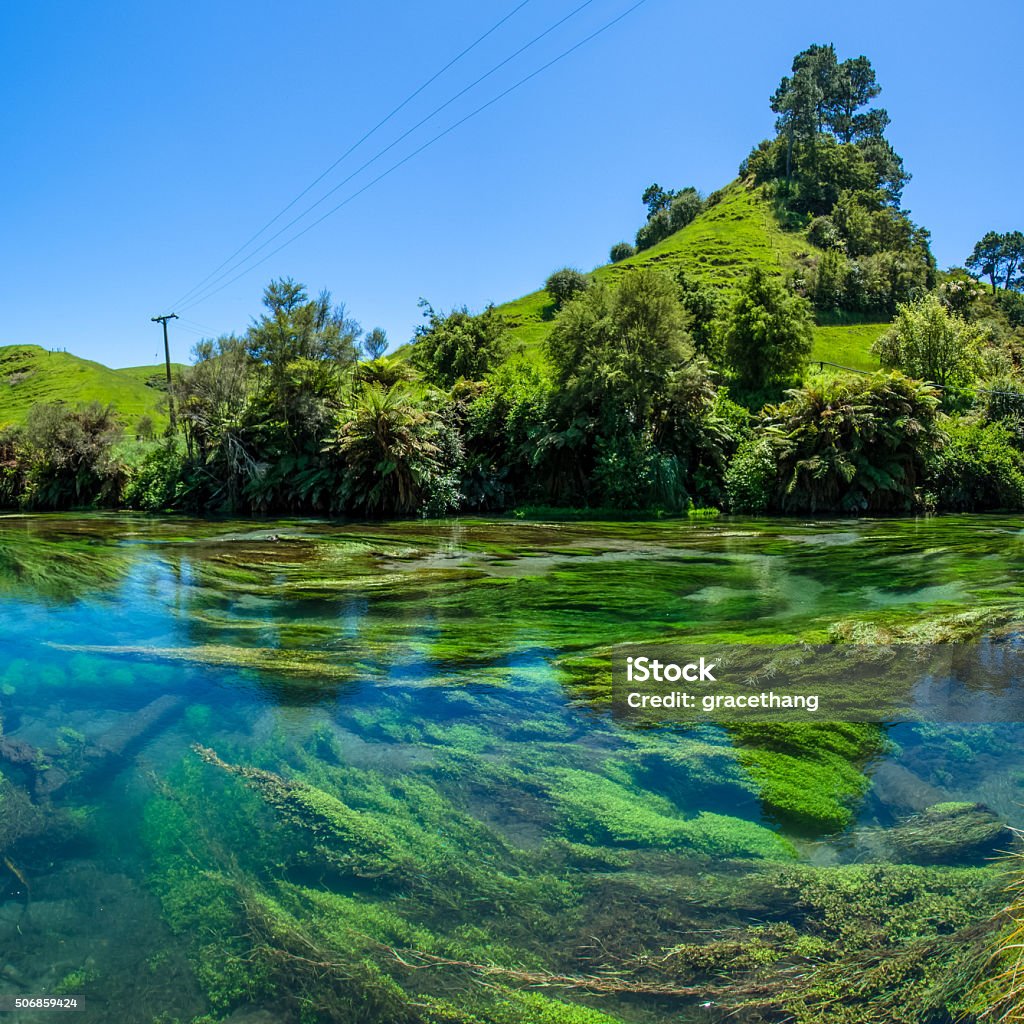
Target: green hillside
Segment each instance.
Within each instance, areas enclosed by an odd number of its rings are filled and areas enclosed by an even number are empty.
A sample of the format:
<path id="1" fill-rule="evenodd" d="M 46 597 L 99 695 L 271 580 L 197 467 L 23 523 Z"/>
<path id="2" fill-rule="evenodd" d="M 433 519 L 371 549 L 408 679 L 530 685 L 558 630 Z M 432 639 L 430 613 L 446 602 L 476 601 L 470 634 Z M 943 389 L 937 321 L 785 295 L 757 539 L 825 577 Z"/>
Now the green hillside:
<path id="1" fill-rule="evenodd" d="M 762 188 L 735 181 L 717 194 L 715 201 L 687 226 L 656 245 L 621 262 L 598 267 L 592 274 L 598 280 L 611 281 L 637 267 L 655 265 L 675 274 L 681 270 L 694 280 L 731 292 L 755 266 L 761 266 L 782 277 L 811 262 L 817 251 L 802 231 L 784 231 L 771 203 L 764 197 Z M 871 343 L 885 330 L 886 323 L 816 326 L 813 358 L 862 369 L 877 369 L 878 361 L 870 352 Z M 514 338 L 527 353 L 540 344 L 550 330 L 555 309 L 548 292 L 541 290 L 497 307 L 511 325 Z"/>
<path id="2" fill-rule="evenodd" d="M 23 422 L 33 404 L 49 402 L 62 402 L 71 405 L 94 401 L 115 405 L 126 427 L 132 428 L 142 416 L 150 416 L 159 429 L 167 422 L 163 391 L 149 383 L 153 379 L 162 384 L 162 367 L 138 367 L 125 370 L 114 370 L 94 361 L 83 359 L 66 352 L 53 352 L 36 345 L 0 346 L 0 425 Z"/>

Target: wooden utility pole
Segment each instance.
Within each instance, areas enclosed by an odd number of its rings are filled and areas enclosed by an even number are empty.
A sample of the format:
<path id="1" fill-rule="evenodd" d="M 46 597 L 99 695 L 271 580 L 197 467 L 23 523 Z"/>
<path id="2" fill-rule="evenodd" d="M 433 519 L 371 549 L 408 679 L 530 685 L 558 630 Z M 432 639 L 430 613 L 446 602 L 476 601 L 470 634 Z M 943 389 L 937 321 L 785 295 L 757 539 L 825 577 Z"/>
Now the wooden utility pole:
<path id="1" fill-rule="evenodd" d="M 170 427 L 172 433 L 176 431 L 176 417 L 174 401 L 168 335 L 167 321 L 171 319 L 178 319 L 177 314 L 173 314 L 151 317 L 152 322 L 161 322 L 163 329 L 163 335 L 165 354 L 166 377 L 169 407 Z"/>

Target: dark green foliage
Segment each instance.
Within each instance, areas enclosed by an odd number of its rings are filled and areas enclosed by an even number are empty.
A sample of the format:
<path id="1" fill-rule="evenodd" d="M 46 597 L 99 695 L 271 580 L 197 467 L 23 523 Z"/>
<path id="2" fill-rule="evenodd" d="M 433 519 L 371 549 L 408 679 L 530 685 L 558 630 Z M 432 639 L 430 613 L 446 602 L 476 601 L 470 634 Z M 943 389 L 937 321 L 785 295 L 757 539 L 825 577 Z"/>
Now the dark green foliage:
<path id="1" fill-rule="evenodd" d="M 725 485 L 729 509 L 736 513 L 762 513 L 771 507 L 775 496 L 778 471 L 775 448 L 767 437 L 757 435 L 743 441 L 730 461 L 725 476 Z"/>
<path id="2" fill-rule="evenodd" d="M 636 251 L 635 247 L 626 241 L 615 243 L 611 248 L 610 253 L 610 258 L 611 262 L 616 263 L 635 255 Z"/>
<path id="3" fill-rule="evenodd" d="M 180 506 L 184 495 L 183 481 L 186 476 L 186 449 L 180 438 L 171 437 L 155 442 L 150 442 L 136 446 L 130 453 L 124 452 L 127 464 L 127 480 L 121 497 L 125 507 L 150 511 L 166 510 Z"/>
<path id="4" fill-rule="evenodd" d="M 478 381 L 497 365 L 507 346 L 507 327 L 502 317 L 490 305 L 483 313 L 474 316 L 464 307 L 445 314 L 436 310 L 424 300 L 420 300 L 428 323 L 417 328 L 412 360 L 428 380 L 443 387 L 449 387 L 461 378 Z"/>
<path id="5" fill-rule="evenodd" d="M 458 493 L 447 480 L 461 468 L 446 465 L 446 456 L 458 458 L 460 452 L 445 451 L 442 420 L 408 389 L 398 384 L 387 388 L 375 383 L 361 388 L 349 409 L 342 414 L 336 436 L 327 446 L 327 451 L 339 455 L 345 468 L 344 483 L 348 503 L 361 511 L 373 514 L 404 514 L 425 508 L 434 496 L 444 505 L 443 490 L 450 488 L 455 499 Z"/>
<path id="6" fill-rule="evenodd" d="M 945 427 L 946 441 L 930 463 L 928 484 L 940 508 L 956 511 L 979 511 L 1024 508 L 1024 455 L 1015 445 L 1016 439 L 1004 423 L 979 424 L 953 419 Z"/>
<path id="7" fill-rule="evenodd" d="M 727 486 L 740 511 L 820 512 L 907 511 L 916 503 L 918 488 L 924 483 L 927 456 L 940 442 L 936 420 L 937 399 L 932 388 L 894 373 L 862 378 L 822 378 L 789 392 L 788 401 L 764 411 L 764 436 L 743 446 L 728 471 Z"/>
<path id="8" fill-rule="evenodd" d="M 545 288 L 555 302 L 556 307 L 560 308 L 573 299 L 587 290 L 590 285 L 589 278 L 576 269 L 565 267 L 554 272 L 548 277 L 545 283 Z"/>
<path id="9" fill-rule="evenodd" d="M 501 365 L 488 379 L 476 394 L 466 396 L 465 413 L 466 461 L 462 488 L 471 507 L 482 509 L 500 509 L 557 492 L 558 480 L 547 475 L 546 452 L 539 443 L 546 430 L 547 411 L 552 398 L 550 381 L 534 363 L 509 363 Z"/>
<path id="10" fill-rule="evenodd" d="M 807 363 L 811 349 L 811 318 L 809 304 L 802 298 L 788 291 L 783 284 L 757 267 L 748 277 L 724 319 L 725 360 L 743 387 L 755 390 L 772 384 L 789 382 L 799 375 Z"/>
<path id="11" fill-rule="evenodd" d="M 651 247 L 688 224 L 704 209 L 705 203 L 697 190 L 692 185 L 679 191 L 662 190 L 656 183 L 647 189 L 642 198 L 648 209 L 648 220 L 638 231 L 636 237 L 636 250 L 641 251 Z"/>
<path id="12" fill-rule="evenodd" d="M 372 361 L 380 359 L 384 354 L 388 347 L 388 341 L 386 333 L 382 328 L 376 327 L 366 334 L 362 342 L 361 348 L 367 359 Z"/>
<path id="13" fill-rule="evenodd" d="M 29 508 L 58 509 L 102 503 L 117 503 L 124 480 L 124 470 L 115 453 L 115 446 L 123 432 L 114 409 L 94 402 L 72 409 L 62 405 L 41 404 L 34 407 L 18 440 L 19 454 L 27 466 L 20 501 Z"/>
<path id="14" fill-rule="evenodd" d="M 1017 231 L 1003 233 L 989 231 L 976 243 L 972 252 L 966 262 L 966 266 L 977 275 L 988 277 L 994 293 L 1001 287 L 1005 290 L 1020 288 L 1024 282 L 1024 274 L 1020 273 L 1024 267 L 1024 233 Z"/>
<path id="15" fill-rule="evenodd" d="M 934 265 L 927 232 L 915 225 L 899 207 L 903 188 L 909 179 L 901 159 L 883 135 L 889 119 L 884 110 L 867 106 L 881 92 L 870 61 L 862 56 L 839 62 L 833 46 L 815 44 L 795 57 L 791 76 L 784 77 L 771 101 L 779 134 L 756 147 L 741 166 L 741 173 L 770 184 L 785 211 L 811 219 L 808 239 L 821 249 L 841 251 L 848 263 L 838 255 L 820 257 L 810 292 L 818 309 L 893 315 L 898 304 L 916 298 L 934 285 Z"/>
<path id="16" fill-rule="evenodd" d="M 715 362 L 720 355 L 719 318 L 723 309 L 723 301 L 718 290 L 692 279 L 683 270 L 678 276 L 682 304 L 689 317 L 688 326 L 696 352 Z"/>

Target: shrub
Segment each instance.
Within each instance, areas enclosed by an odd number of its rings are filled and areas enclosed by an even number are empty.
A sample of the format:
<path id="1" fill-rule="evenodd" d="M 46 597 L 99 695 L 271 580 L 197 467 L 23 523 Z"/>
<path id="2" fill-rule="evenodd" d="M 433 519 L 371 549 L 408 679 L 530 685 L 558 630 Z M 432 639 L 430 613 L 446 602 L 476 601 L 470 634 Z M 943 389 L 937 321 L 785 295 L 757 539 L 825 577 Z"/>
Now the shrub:
<path id="1" fill-rule="evenodd" d="M 790 380 L 798 376 L 805 366 L 810 354 L 812 341 L 810 305 L 807 301 L 788 291 L 782 283 L 758 267 L 753 270 L 741 288 L 725 319 L 725 359 L 743 386 L 755 389 Z"/>
<path id="2" fill-rule="evenodd" d="M 905 511 L 915 506 L 918 486 L 924 483 L 928 458 L 940 441 L 936 420 L 937 399 L 933 388 L 897 373 L 879 374 L 866 378 L 821 378 L 789 392 L 789 400 L 765 411 L 766 435 L 773 449 L 778 469 L 771 508 L 782 512 L 871 511 Z"/>
<path id="3" fill-rule="evenodd" d="M 814 245 L 823 249 L 839 248 L 844 247 L 842 236 L 832 219 L 828 216 L 817 216 L 811 222 L 808 229 L 808 240 Z"/>
<path id="4" fill-rule="evenodd" d="M 635 247 L 627 242 L 623 241 L 615 244 L 611 247 L 610 254 L 610 258 L 611 262 L 616 263 L 635 255 L 636 251 Z"/>
<path id="5" fill-rule="evenodd" d="M 577 296 L 587 290 L 590 284 L 589 278 L 576 269 L 566 267 L 552 273 L 545 283 L 545 288 L 554 300 L 557 307 L 560 308 Z"/>
<path id="6" fill-rule="evenodd" d="M 121 436 L 121 427 L 114 408 L 94 402 L 72 409 L 60 404 L 38 404 L 31 409 L 23 433 L 24 450 L 28 469 L 23 500 L 31 507 L 56 509 L 100 503 L 116 504 L 124 478 L 124 469 L 114 454 L 114 446 Z"/>
<path id="7" fill-rule="evenodd" d="M 951 312 L 937 296 L 930 295 L 916 303 L 900 305 L 894 325 L 871 348 L 878 354 L 883 367 L 899 370 L 908 375 L 933 382 L 941 387 L 959 391 L 974 384 L 980 368 L 980 337 L 978 331 L 955 313 Z"/>
<path id="8" fill-rule="evenodd" d="M 688 187 L 676 194 L 669 208 L 669 224 L 671 232 L 679 231 L 693 221 L 702 211 L 704 207 L 704 203 L 700 195 L 694 187 Z"/>
<path id="9" fill-rule="evenodd" d="M 445 425 L 437 414 L 424 408 L 412 393 L 400 384 L 388 388 L 371 383 L 360 390 L 350 408 L 342 416 L 335 439 L 327 445 L 326 452 L 340 454 L 346 471 L 347 504 L 358 510 L 375 514 L 404 514 L 424 509 L 449 488 L 450 467 L 446 465 L 446 457 L 451 457 L 452 439 L 445 436 Z"/>
<path id="10" fill-rule="evenodd" d="M 450 387 L 460 378 L 475 380 L 482 379 L 500 360 L 507 346 L 508 334 L 507 326 L 502 316 L 491 305 L 479 315 L 471 315 L 465 306 L 447 314 L 437 311 L 425 300 L 420 300 L 428 323 L 417 328 L 412 354 L 413 362 L 430 381 L 444 387 Z"/>
<path id="11" fill-rule="evenodd" d="M 821 310 L 831 310 L 843 308 L 845 303 L 846 283 L 849 272 L 849 261 L 843 253 L 835 248 L 823 253 L 818 262 L 814 277 L 813 299 L 815 307 Z"/>
<path id="12" fill-rule="evenodd" d="M 130 444 L 121 450 L 128 468 L 128 478 L 122 494 L 122 503 L 130 508 L 148 511 L 165 510 L 176 506 L 182 493 L 186 456 L 185 445 L 179 437 L 171 437 L 161 441 Z"/>
<path id="13" fill-rule="evenodd" d="M 636 250 L 641 251 L 651 247 L 670 235 L 672 232 L 670 214 L 668 209 L 659 209 L 648 220 L 637 232 L 635 240 Z"/>
<path id="14" fill-rule="evenodd" d="M 979 424 L 953 419 L 946 428 L 947 440 L 944 446 L 936 453 L 930 466 L 929 485 L 940 508 L 957 511 L 975 511 L 1024 508 L 1024 455 L 1014 445 L 1014 439 L 1009 429 L 1001 423 Z"/>
<path id="15" fill-rule="evenodd" d="M 736 513 L 760 514 L 766 512 L 772 503 L 778 471 L 774 448 L 766 437 L 753 437 L 741 443 L 727 468 L 725 482 L 729 510 Z"/>

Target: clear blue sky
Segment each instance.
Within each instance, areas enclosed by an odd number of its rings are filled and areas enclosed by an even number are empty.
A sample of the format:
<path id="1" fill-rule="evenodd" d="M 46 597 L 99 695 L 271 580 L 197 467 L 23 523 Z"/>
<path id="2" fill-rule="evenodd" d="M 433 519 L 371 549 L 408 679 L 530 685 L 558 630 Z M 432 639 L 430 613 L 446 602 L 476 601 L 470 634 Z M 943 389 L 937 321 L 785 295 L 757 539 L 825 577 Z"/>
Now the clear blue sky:
<path id="1" fill-rule="evenodd" d="M 316 291 L 328 287 L 366 327 L 382 325 L 395 345 L 408 339 L 419 320 L 416 299 L 477 308 L 534 290 L 560 264 L 588 269 L 604 261 L 611 242 L 631 238 L 643 216 L 639 195 L 649 182 L 713 190 L 733 178 L 739 161 L 773 126 L 767 99 L 796 52 L 812 42 L 835 42 L 841 58 L 864 53 L 874 61 L 892 120 L 890 136 L 914 177 L 904 197 L 916 220 L 930 228 L 940 265 L 960 263 L 983 231 L 1024 228 L 1019 175 L 1024 147 L 1017 127 L 1019 43 L 1024 36 L 1024 8 L 1010 4 L 989 11 L 952 3 L 918 2 L 686 4 L 677 0 L 649 0 L 626 19 L 413 159 L 265 264 L 183 314 L 189 321 L 172 325 L 174 357 L 184 360 L 200 334 L 242 330 L 258 310 L 262 287 L 272 276 L 291 275 Z M 402 99 L 520 1 L 450 0 L 364 4 L 322 0 L 148 3 L 41 0 L 0 9 L 4 158 L 0 162 L 4 264 L 0 285 L 0 342 L 57 346 L 117 366 L 156 361 L 160 328 L 149 321 L 211 271 Z M 530 0 L 521 11 L 426 90 L 307 197 L 311 202 L 462 87 L 579 5 L 582 0 Z M 321 213 L 444 128 L 631 6 L 633 0 L 593 0 L 586 8 L 416 132 L 318 208 Z"/>

